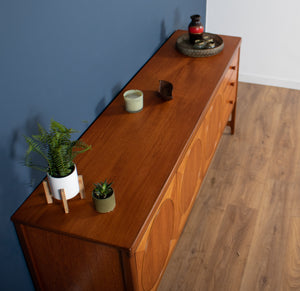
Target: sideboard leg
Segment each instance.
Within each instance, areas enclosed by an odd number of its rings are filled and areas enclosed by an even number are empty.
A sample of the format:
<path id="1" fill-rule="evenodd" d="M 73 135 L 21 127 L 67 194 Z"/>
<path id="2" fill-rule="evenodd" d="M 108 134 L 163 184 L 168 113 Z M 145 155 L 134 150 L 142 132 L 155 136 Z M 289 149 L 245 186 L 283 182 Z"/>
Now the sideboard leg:
<path id="1" fill-rule="evenodd" d="M 235 131 L 235 127 L 236 111 L 236 102 L 235 102 L 232 112 L 231 117 L 231 119 L 228 123 L 229 127 L 230 125 L 231 130 L 231 134 L 234 135 Z"/>

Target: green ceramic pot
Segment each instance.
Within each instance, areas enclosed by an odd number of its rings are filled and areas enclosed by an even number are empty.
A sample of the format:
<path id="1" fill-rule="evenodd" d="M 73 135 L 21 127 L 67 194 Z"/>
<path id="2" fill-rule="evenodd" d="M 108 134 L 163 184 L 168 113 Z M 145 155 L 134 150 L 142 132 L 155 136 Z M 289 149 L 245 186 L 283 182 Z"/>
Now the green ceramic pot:
<path id="1" fill-rule="evenodd" d="M 95 195 L 92 195 L 94 206 L 97 212 L 101 213 L 105 213 L 110 212 L 114 209 L 116 204 L 115 199 L 115 195 L 113 191 L 113 194 L 107 198 L 103 199 L 100 199 L 93 196 Z"/>

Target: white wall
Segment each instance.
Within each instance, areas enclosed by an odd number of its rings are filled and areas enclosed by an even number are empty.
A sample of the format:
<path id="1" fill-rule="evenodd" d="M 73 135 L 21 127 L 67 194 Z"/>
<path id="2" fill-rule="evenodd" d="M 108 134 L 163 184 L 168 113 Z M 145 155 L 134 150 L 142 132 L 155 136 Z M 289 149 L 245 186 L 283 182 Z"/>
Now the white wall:
<path id="1" fill-rule="evenodd" d="M 284 87 L 296 89 L 300 89 L 300 0 L 207 0 L 206 31 L 218 34 L 225 34 L 238 36 L 242 36 L 242 43 L 240 63 L 240 81 Z"/>

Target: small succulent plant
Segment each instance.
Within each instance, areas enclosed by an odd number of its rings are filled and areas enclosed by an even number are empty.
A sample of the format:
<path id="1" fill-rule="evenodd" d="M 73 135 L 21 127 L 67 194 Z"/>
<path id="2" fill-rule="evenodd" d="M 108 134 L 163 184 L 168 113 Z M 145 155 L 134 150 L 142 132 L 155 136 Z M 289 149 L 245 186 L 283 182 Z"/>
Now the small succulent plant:
<path id="1" fill-rule="evenodd" d="M 106 179 L 104 182 L 102 182 L 94 184 L 95 188 L 94 186 L 93 192 L 93 196 L 98 199 L 104 199 L 110 197 L 112 195 L 113 191 L 112 186 L 111 188 L 112 183 L 108 183 Z"/>

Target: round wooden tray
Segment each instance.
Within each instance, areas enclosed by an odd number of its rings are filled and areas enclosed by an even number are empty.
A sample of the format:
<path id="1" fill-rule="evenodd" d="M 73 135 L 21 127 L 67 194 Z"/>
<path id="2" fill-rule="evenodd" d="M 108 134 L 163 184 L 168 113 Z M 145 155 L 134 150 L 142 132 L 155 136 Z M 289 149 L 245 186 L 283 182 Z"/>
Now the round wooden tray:
<path id="1" fill-rule="evenodd" d="M 219 53 L 223 50 L 224 46 L 223 39 L 219 36 L 215 34 L 207 33 L 202 34 L 207 37 L 212 38 L 216 46 L 213 48 L 198 48 L 194 45 L 190 43 L 189 39 L 189 35 L 190 34 L 186 33 L 177 38 L 176 45 L 176 46 L 179 51 L 183 54 L 192 57 L 206 57 L 215 55 Z"/>

